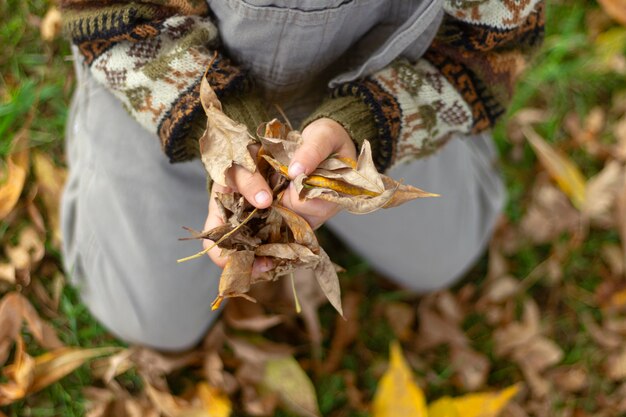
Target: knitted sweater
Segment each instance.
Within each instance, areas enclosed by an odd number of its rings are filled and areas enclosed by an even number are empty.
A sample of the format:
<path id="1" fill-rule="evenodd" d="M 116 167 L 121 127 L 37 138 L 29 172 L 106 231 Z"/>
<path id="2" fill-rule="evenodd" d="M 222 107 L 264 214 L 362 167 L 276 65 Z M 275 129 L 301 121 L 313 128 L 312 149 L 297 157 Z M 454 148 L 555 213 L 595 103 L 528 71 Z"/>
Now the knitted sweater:
<path id="1" fill-rule="evenodd" d="M 414 63 L 400 58 L 385 68 L 365 78 L 338 86 L 304 123 L 327 116 L 343 124 L 358 145 L 365 139 L 371 140 L 376 166 L 383 171 L 398 163 L 430 154 L 441 146 L 453 135 L 479 132 L 489 128 L 503 115 L 513 93 L 514 84 L 532 50 L 540 44 L 543 36 L 544 0 L 445 0 L 444 20 L 436 37 L 424 56 Z M 114 0 L 61 0 L 65 30 L 89 67 L 93 76 L 119 98 L 130 114 L 141 124 L 160 138 L 164 152 L 172 162 L 187 160 L 197 155 L 197 140 L 202 132 L 205 121 L 198 96 L 201 77 L 205 74 L 230 116 L 247 124 L 252 133 L 266 117 L 263 104 L 254 93 L 253 82 L 243 69 L 230 62 L 219 49 L 217 29 L 208 17 L 209 11 L 205 0 L 137 0 L 133 2 Z"/>

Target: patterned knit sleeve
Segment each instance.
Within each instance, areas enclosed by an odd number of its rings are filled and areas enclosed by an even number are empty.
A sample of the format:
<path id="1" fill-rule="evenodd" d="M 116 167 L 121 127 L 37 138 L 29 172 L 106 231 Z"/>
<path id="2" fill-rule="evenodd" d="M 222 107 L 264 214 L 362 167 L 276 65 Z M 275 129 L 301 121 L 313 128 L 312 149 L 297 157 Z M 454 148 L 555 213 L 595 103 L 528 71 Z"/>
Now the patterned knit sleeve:
<path id="1" fill-rule="evenodd" d="M 197 139 L 201 133 L 206 119 L 199 100 L 199 89 L 201 78 L 206 71 L 210 83 L 221 100 L 230 97 L 238 97 L 238 103 L 225 105 L 225 110 L 242 104 L 241 94 L 250 90 L 250 80 L 244 72 L 219 53 L 217 42 L 217 27 L 210 21 L 207 3 L 203 0 L 142 0 L 131 2 L 112 0 L 61 0 L 64 30 L 78 50 L 93 77 L 115 95 L 133 118 L 148 130 L 158 136 L 165 154 L 173 162 L 188 160 L 197 156 Z"/>
<path id="2" fill-rule="evenodd" d="M 431 46 L 416 63 L 399 58 L 387 67 L 366 78 L 339 86 L 332 93 L 332 98 L 326 101 L 305 123 L 320 117 L 330 117 L 344 125 L 358 144 L 367 138 L 371 141 L 377 167 L 383 171 L 399 163 L 431 154 L 454 135 L 476 133 L 490 128 L 505 112 L 514 90 L 514 84 L 532 51 L 538 47 L 543 39 L 544 17 L 544 0 L 445 0 L 443 23 Z"/>

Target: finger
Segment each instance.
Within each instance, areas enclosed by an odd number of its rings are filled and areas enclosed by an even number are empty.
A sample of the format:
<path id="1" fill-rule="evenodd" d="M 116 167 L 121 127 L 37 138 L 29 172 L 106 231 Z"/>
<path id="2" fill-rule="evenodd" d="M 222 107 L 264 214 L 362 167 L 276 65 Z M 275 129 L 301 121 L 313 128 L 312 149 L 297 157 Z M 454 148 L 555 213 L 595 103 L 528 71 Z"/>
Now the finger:
<path id="1" fill-rule="evenodd" d="M 333 138 L 334 132 L 333 130 L 324 125 L 310 124 L 302 133 L 303 143 L 295 152 L 288 170 L 289 175 L 292 179 L 303 173 L 308 175 L 316 169 L 319 164 L 335 151 Z"/>
<path id="2" fill-rule="evenodd" d="M 258 171 L 252 173 L 242 167 L 236 165 L 229 170 L 229 178 L 236 190 L 243 195 L 248 202 L 254 206 L 261 209 L 269 207 L 272 202 L 272 195 L 270 187 Z"/>
<path id="3" fill-rule="evenodd" d="M 216 199 L 215 201 L 216 192 L 220 192 L 222 193 L 230 191 L 229 188 L 221 186 L 215 183 L 214 182 L 208 207 L 208 215 L 205 223 L 204 230 L 210 230 L 225 223 L 224 220 L 220 217 Z M 220 256 L 222 250 L 216 246 L 208 251 L 208 255 L 211 259 L 218 267 L 223 268 L 226 263 L 226 258 Z M 211 240 L 203 239 L 203 247 L 205 250 L 210 247 L 215 243 Z"/>

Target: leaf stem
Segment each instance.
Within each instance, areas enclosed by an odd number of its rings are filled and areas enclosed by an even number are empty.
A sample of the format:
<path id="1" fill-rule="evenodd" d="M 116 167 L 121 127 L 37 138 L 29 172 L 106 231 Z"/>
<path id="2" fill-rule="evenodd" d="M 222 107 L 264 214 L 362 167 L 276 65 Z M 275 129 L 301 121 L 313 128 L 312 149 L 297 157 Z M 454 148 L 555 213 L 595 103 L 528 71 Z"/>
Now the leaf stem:
<path id="1" fill-rule="evenodd" d="M 291 271 L 290 276 L 290 277 L 295 304 L 296 313 L 299 314 L 302 312 L 301 305 L 300 305 L 296 290 L 294 273 L 292 272 Z"/>
<path id="2" fill-rule="evenodd" d="M 240 228 L 249 221 L 258 210 L 256 207 L 246 218 L 246 219 L 231 231 L 223 235 L 219 240 L 215 242 L 209 247 L 195 254 L 185 258 L 178 259 L 176 263 L 180 263 L 184 262 L 201 257 L 207 253 L 216 246 L 218 245 L 233 234 Z"/>

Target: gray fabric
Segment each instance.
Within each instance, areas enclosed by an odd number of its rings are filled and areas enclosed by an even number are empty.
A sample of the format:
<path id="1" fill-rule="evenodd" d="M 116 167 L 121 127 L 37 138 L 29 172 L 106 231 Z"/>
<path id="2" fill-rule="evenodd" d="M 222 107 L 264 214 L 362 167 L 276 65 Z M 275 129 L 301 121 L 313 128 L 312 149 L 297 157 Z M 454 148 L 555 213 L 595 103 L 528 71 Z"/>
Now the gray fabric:
<path id="1" fill-rule="evenodd" d="M 182 349 L 196 342 L 217 314 L 209 310 L 216 293 L 220 271 L 206 258 L 177 265 L 175 260 L 201 250 L 199 242 L 178 242 L 175 237 L 186 235 L 181 226 L 202 227 L 208 210 L 204 171 L 199 161 L 170 165 L 162 154 L 158 139 L 141 128 L 123 109 L 118 101 L 78 67 L 78 84 L 67 128 L 67 156 L 71 171 L 62 202 L 62 223 L 66 269 L 92 314 L 121 339 L 165 349 Z M 495 152 L 489 135 L 452 140 L 439 154 L 395 168 L 391 174 L 411 184 L 442 194 L 441 198 L 410 203 L 402 207 L 365 216 L 340 214 L 328 225 L 376 269 L 412 290 L 423 291 L 451 284 L 481 254 L 505 198 L 502 183 L 493 165 Z M 324 66 L 331 65 L 355 43 L 378 30 L 382 21 L 396 22 L 381 33 L 394 34 L 411 13 L 402 14 L 400 4 L 418 6 L 421 2 L 343 1 L 335 0 L 298 2 L 300 9 L 284 9 L 295 1 L 226 0 L 211 1 L 224 42 L 233 55 L 251 65 L 254 75 L 279 96 L 299 86 L 315 84 L 314 74 L 323 78 Z M 302 106 L 289 106 L 290 117 L 300 113 L 314 102 L 299 96 Z M 389 39 L 381 36 L 372 46 L 372 53 Z M 413 52 L 422 47 L 416 40 Z"/>
<path id="2" fill-rule="evenodd" d="M 287 0 L 274 1 L 260 0 L 207 0 L 215 16 L 223 46 L 230 57 L 249 70 L 264 92 L 268 101 L 279 104 L 290 119 L 292 125 L 296 126 L 317 107 L 327 92 L 327 86 L 349 81 L 372 73 L 384 67 L 400 55 L 415 59 L 421 55 L 433 39 L 442 17 L 442 0 L 385 1 L 381 0 L 319 0 L 315 1 Z"/>

